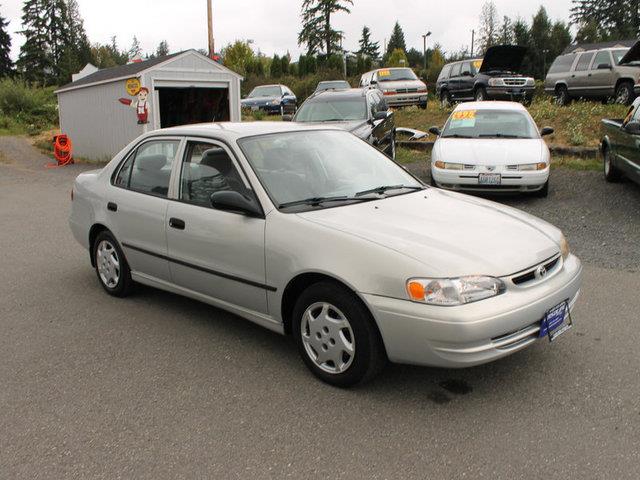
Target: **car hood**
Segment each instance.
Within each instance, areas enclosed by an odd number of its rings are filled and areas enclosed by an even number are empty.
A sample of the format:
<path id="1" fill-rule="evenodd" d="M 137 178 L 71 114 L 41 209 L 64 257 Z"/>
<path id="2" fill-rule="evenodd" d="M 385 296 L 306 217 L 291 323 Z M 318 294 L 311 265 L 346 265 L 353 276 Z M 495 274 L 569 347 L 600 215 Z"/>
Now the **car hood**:
<path id="1" fill-rule="evenodd" d="M 619 63 L 619 65 L 626 65 L 630 63 L 640 61 L 640 40 L 632 46 L 622 58 Z"/>
<path id="2" fill-rule="evenodd" d="M 451 277 L 477 274 L 481 275 L 504 276 L 521 271 L 539 263 L 558 253 L 560 234 L 559 230 L 543 221 L 518 210 L 474 197 L 432 188 L 420 192 L 392 197 L 381 200 L 297 214 L 308 221 L 355 236 L 388 248 L 420 262 L 425 275 L 440 277 Z"/>
<path id="3" fill-rule="evenodd" d="M 520 70 L 524 57 L 528 51 L 526 47 L 510 45 L 500 45 L 491 47 L 487 51 L 478 72 L 485 73 L 492 71 L 500 71 L 517 72 Z"/>
<path id="4" fill-rule="evenodd" d="M 545 146 L 543 139 L 471 139 L 439 138 L 435 146 L 435 159 L 446 162 L 480 165 L 502 165 L 536 163 L 543 161 L 543 153 Z"/>
<path id="5" fill-rule="evenodd" d="M 241 100 L 241 104 L 245 105 L 260 105 L 268 103 L 279 99 L 279 97 L 275 97 L 271 96 L 273 97 L 258 97 L 246 98 Z"/>
<path id="6" fill-rule="evenodd" d="M 408 89 L 410 88 L 425 89 L 426 85 L 422 81 L 418 80 L 400 80 L 398 81 L 382 81 L 378 83 L 379 89 L 391 89 L 395 90 L 400 89 Z"/>

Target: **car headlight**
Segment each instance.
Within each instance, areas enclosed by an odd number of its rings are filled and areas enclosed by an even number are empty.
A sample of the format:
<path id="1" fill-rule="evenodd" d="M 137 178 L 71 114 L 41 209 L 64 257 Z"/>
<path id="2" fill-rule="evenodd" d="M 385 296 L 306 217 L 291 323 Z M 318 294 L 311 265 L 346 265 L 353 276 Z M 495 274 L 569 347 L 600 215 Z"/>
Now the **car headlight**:
<path id="1" fill-rule="evenodd" d="M 561 254 L 564 260 L 569 256 L 570 252 L 570 248 L 569 244 L 564 235 L 562 235 L 560 241 L 560 248 Z"/>
<path id="2" fill-rule="evenodd" d="M 526 164 L 522 164 L 518 165 L 518 170 L 522 171 L 526 171 L 543 170 L 547 168 L 547 163 L 545 162 L 538 162 L 540 163 Z"/>
<path id="3" fill-rule="evenodd" d="M 527 78 L 525 84 L 527 86 L 535 86 L 535 80 L 532 78 Z"/>
<path id="4" fill-rule="evenodd" d="M 504 86 L 504 80 L 500 78 L 492 78 L 488 80 L 488 85 L 491 86 Z"/>
<path id="5" fill-rule="evenodd" d="M 278 105 L 280 104 L 280 100 L 276 100 L 278 99 L 274 100 L 270 102 L 272 106 L 273 105 Z"/>
<path id="6" fill-rule="evenodd" d="M 506 287 L 503 281 L 497 278 L 486 276 L 468 276 L 459 278 L 443 279 L 411 279 L 407 281 L 406 287 L 410 300 L 437 306 L 456 306 L 474 302 L 493 297 L 505 292 Z"/>
<path id="7" fill-rule="evenodd" d="M 462 170 L 463 168 L 463 164 L 457 163 L 449 163 L 441 161 L 436 161 L 435 164 L 436 167 L 441 169 L 458 170 Z"/>

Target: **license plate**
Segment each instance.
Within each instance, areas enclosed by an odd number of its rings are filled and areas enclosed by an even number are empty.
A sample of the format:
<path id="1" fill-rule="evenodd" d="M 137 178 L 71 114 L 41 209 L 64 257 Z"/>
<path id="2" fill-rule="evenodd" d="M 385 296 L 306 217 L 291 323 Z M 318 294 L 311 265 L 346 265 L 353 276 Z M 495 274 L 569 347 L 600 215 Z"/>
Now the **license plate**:
<path id="1" fill-rule="evenodd" d="M 489 173 L 480 173 L 478 179 L 478 183 L 481 185 L 501 185 L 501 174 Z"/>
<path id="2" fill-rule="evenodd" d="M 515 89 L 511 92 L 513 93 L 511 94 L 518 95 L 522 94 L 522 90 L 520 89 Z"/>
<path id="3" fill-rule="evenodd" d="M 570 313 L 568 302 L 566 301 L 554 307 L 547 312 L 541 323 L 539 335 L 540 338 L 546 336 L 548 337 L 550 342 L 554 340 L 561 335 L 570 329 L 573 325 Z"/>
<path id="4" fill-rule="evenodd" d="M 256 111 L 260 108 L 256 105 L 252 105 L 254 106 L 251 106 L 251 110 L 254 111 Z"/>

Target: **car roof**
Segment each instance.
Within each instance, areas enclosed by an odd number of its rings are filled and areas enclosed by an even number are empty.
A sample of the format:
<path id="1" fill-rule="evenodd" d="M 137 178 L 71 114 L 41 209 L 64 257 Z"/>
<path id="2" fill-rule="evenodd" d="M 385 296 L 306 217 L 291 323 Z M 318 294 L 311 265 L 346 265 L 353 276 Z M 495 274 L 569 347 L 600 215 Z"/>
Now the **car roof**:
<path id="1" fill-rule="evenodd" d="M 207 123 L 179 126 L 156 130 L 149 133 L 148 136 L 155 136 L 159 135 L 168 136 L 195 136 L 217 138 L 232 140 L 252 136 L 288 132 L 318 130 L 340 130 L 339 128 L 323 125 L 311 125 L 288 122 L 262 121 L 254 122 L 229 122 Z"/>
<path id="2" fill-rule="evenodd" d="M 458 105 L 453 111 L 480 110 L 501 110 L 524 111 L 528 110 L 521 104 L 516 102 L 506 101 L 484 101 L 482 102 L 465 102 Z"/>
<path id="3" fill-rule="evenodd" d="M 339 100 L 351 98 L 355 98 L 366 97 L 366 92 L 370 89 L 356 88 L 351 88 L 347 89 L 340 89 L 332 90 L 334 89 L 324 90 L 316 93 L 309 97 L 308 101 L 312 102 L 313 101 L 330 99 Z"/>

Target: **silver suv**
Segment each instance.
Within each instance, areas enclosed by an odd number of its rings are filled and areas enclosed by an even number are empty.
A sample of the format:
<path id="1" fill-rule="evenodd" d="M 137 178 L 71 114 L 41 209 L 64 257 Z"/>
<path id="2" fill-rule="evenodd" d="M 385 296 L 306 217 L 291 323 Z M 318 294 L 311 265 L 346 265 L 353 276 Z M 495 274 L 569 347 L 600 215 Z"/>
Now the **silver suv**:
<path id="1" fill-rule="evenodd" d="M 359 86 L 364 88 L 369 87 L 374 87 L 381 90 L 389 106 L 393 107 L 413 105 L 417 105 L 424 109 L 427 107 L 427 85 L 417 77 L 411 68 L 381 68 L 366 73 L 362 75 Z"/>
<path id="2" fill-rule="evenodd" d="M 640 41 L 630 48 L 606 48 L 565 54 L 556 58 L 549 70 L 544 83 L 545 92 L 554 96 L 558 104 L 565 105 L 575 98 L 584 98 L 606 100 L 613 97 L 617 103 L 629 105 L 640 92 Z"/>

